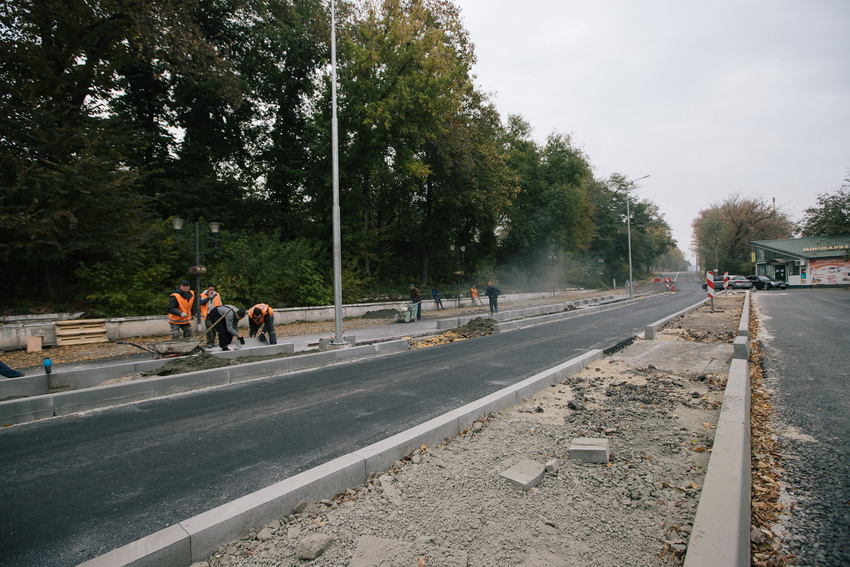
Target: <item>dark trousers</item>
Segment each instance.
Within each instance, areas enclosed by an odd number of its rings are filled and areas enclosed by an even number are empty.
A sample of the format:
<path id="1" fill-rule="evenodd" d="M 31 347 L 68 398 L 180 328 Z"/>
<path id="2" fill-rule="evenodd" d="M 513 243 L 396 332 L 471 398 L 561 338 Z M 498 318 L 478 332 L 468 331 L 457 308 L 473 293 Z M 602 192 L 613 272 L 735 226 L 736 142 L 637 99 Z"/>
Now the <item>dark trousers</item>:
<path id="1" fill-rule="evenodd" d="M 498 313 L 498 296 L 490 296 L 489 299 L 489 303 L 490 313 Z"/>
<path id="2" fill-rule="evenodd" d="M 215 331 L 217 333 L 219 346 L 223 350 L 227 350 L 233 339 L 233 335 L 229 331 L 227 327 L 226 321 L 223 321 L 216 326 Z M 209 310 L 207 318 L 210 325 L 215 325 L 222 317 L 222 315 L 217 308 Z"/>
<path id="3" fill-rule="evenodd" d="M 274 315 L 267 315 L 264 320 L 264 322 L 259 324 L 250 318 L 248 319 L 249 327 L 249 337 L 252 338 L 256 336 L 258 332 L 262 328 L 261 334 L 267 334 L 269 343 L 272 345 L 277 344 L 277 340 L 274 325 Z"/>

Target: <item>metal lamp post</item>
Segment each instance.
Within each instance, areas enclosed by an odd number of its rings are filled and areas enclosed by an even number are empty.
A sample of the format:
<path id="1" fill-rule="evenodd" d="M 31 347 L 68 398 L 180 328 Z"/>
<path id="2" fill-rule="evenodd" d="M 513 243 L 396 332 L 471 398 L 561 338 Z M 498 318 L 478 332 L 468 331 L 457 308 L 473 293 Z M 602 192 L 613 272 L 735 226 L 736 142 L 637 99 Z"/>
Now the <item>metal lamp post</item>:
<path id="1" fill-rule="evenodd" d="M 201 258 L 207 252 L 211 252 L 216 246 L 218 242 L 217 236 L 220 229 L 220 223 L 216 222 L 209 222 L 207 226 L 212 236 L 205 236 L 205 238 L 201 238 L 199 222 L 195 221 L 194 244 L 195 261 L 194 265 L 189 267 L 188 273 L 195 276 L 196 282 L 196 299 L 200 298 L 200 276 L 206 274 L 207 270 L 201 263 Z M 183 219 L 174 217 L 171 222 L 175 232 L 176 241 L 178 246 L 181 250 L 188 250 L 181 240 L 181 231 L 185 223 Z M 199 329 L 201 324 L 200 317 L 200 310 L 196 314 L 196 322 Z"/>
<path id="2" fill-rule="evenodd" d="M 628 257 L 629 273 L 629 281 L 628 285 L 629 289 L 629 298 L 633 298 L 633 290 L 634 286 L 632 260 L 631 242 L 630 219 L 630 204 L 629 187 L 633 187 L 635 182 L 649 177 L 649 174 L 639 178 L 629 181 L 626 187 L 627 226 Z"/>
<path id="3" fill-rule="evenodd" d="M 461 267 L 464 257 L 466 246 L 461 246 L 457 247 L 454 245 L 450 245 L 450 249 L 452 252 L 456 262 L 456 271 L 454 272 L 457 278 L 457 306 L 461 307 L 461 283 L 460 279 L 463 274 Z"/>
<path id="4" fill-rule="evenodd" d="M 336 19 L 335 0 L 331 0 L 331 65 L 332 77 L 331 81 L 332 93 L 332 121 L 331 125 L 332 161 L 332 197 L 333 265 L 335 320 L 335 328 L 334 337 L 331 343 L 336 349 L 348 346 L 343 336 L 342 315 L 343 308 L 342 303 L 341 248 L 341 215 L 339 197 L 339 155 L 338 150 L 339 142 L 337 108 L 337 71 L 336 48 Z"/>

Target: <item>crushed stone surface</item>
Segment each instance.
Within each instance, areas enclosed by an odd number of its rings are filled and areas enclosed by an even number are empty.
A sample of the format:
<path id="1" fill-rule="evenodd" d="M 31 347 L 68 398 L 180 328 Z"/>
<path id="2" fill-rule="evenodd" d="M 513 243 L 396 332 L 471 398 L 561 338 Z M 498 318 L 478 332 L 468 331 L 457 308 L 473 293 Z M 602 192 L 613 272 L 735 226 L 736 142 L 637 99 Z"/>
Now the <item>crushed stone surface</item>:
<path id="1" fill-rule="evenodd" d="M 629 361 L 629 346 L 612 358 L 606 357 L 519 404 L 491 414 L 437 447 L 423 447 L 396 463 L 392 469 L 372 475 L 369 482 L 327 500 L 300 503 L 292 513 L 219 548 L 202 566 L 410 566 L 566 566 L 679 565 L 685 555 L 713 441 L 727 375 L 700 371 L 671 373 Z M 741 298 L 718 314 L 701 309 L 679 318 L 658 334 L 666 341 L 723 342 L 737 328 Z M 557 464 L 536 487 L 526 490 L 506 481 L 499 474 L 524 459 Z M 579 437 L 608 438 L 612 454 L 609 463 L 591 464 L 568 458 L 570 442 Z M 312 542 L 322 541 L 324 551 L 308 559 L 303 554 Z"/>

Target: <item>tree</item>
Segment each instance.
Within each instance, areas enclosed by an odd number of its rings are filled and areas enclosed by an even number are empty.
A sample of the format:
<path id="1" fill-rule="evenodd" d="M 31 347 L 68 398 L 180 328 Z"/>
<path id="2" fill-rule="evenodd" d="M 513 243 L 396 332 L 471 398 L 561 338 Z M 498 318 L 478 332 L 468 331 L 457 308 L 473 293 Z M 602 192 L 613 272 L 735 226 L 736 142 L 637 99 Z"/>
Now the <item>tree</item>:
<path id="1" fill-rule="evenodd" d="M 840 188 L 833 194 L 824 193 L 818 194 L 816 206 L 805 209 L 802 220 L 798 226 L 801 235 L 805 237 L 842 235 L 850 233 L 850 174 L 844 180 Z"/>
<path id="2" fill-rule="evenodd" d="M 503 259 L 519 264 L 538 262 L 541 257 L 556 253 L 579 252 L 587 249 L 592 237 L 591 206 L 585 189 L 592 179 L 591 168 L 586 156 L 574 146 L 570 136 L 552 134 L 541 149 L 530 138 L 530 127 L 518 117 L 512 117 L 506 142 L 510 152 L 509 162 L 517 173 L 520 191 L 509 207 L 505 221 L 504 236 L 500 252 Z"/>
<path id="3" fill-rule="evenodd" d="M 715 267 L 720 271 L 744 274 L 753 271 L 750 255 L 751 242 L 755 240 L 782 239 L 791 237 L 794 225 L 787 215 L 760 198 L 745 199 L 735 194 L 721 203 L 705 210 L 701 210 L 692 224 L 695 237 L 695 251 L 703 267 Z M 713 266 L 716 254 L 717 266 Z"/>

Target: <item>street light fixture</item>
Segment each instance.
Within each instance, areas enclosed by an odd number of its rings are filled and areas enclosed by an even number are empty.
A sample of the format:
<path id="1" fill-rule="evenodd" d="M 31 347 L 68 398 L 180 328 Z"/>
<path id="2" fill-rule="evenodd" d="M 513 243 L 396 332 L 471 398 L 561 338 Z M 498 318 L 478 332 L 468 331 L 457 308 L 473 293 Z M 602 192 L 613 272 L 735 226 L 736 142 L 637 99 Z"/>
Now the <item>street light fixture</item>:
<path id="1" fill-rule="evenodd" d="M 461 283 L 460 279 L 464 272 L 461 269 L 461 265 L 464 260 L 464 255 L 466 246 L 462 246 L 456 247 L 453 243 L 450 247 L 456 261 L 456 270 L 454 273 L 457 279 L 457 306 L 461 307 Z"/>
<path id="2" fill-rule="evenodd" d="M 626 189 L 627 223 L 628 258 L 629 272 L 629 281 L 628 285 L 629 289 L 629 298 L 633 298 L 633 290 L 634 286 L 632 260 L 631 243 L 630 218 L 630 204 L 629 187 L 633 187 L 635 182 L 649 177 L 649 174 L 630 181 L 626 185 Z"/>
<path id="3" fill-rule="evenodd" d="M 214 250 L 218 243 L 217 235 L 220 229 L 221 223 L 215 222 L 209 222 L 207 226 L 212 236 L 205 235 L 205 238 L 201 238 L 200 229 L 200 223 L 195 221 L 194 241 L 193 246 L 195 254 L 195 261 L 194 265 L 189 267 L 188 273 L 195 276 L 196 280 L 196 301 L 200 296 L 200 276 L 206 274 L 207 270 L 201 263 L 201 259 L 206 253 Z M 181 239 L 181 231 L 185 223 L 183 219 L 175 217 L 170 220 L 175 231 L 175 237 L 179 249 L 188 251 L 188 249 Z M 196 320 L 199 329 L 201 324 L 200 317 L 200 310 L 196 315 Z"/>

